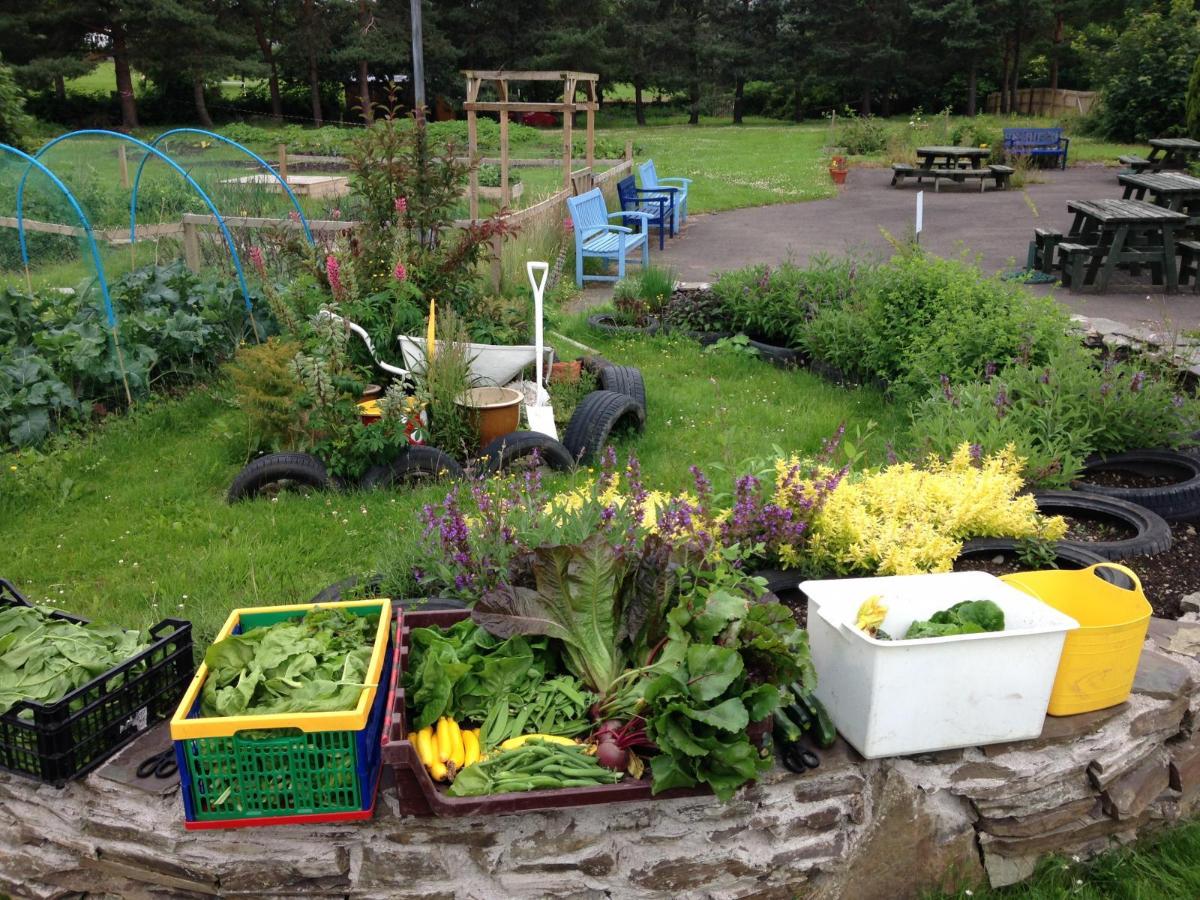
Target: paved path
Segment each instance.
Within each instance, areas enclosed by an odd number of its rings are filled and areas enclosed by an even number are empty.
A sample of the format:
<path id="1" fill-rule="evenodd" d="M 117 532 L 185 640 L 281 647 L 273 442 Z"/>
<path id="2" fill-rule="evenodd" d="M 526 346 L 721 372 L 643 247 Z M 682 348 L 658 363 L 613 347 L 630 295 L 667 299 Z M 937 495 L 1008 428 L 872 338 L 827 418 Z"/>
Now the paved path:
<path id="1" fill-rule="evenodd" d="M 883 231 L 903 240 L 912 228 L 918 186 L 909 180 L 899 188 L 889 187 L 890 169 L 853 168 L 839 196 L 826 200 L 768 206 L 690 217 L 685 233 L 668 242 L 665 253 L 652 252 L 652 263 L 673 267 L 682 281 L 709 281 L 716 271 L 735 269 L 753 263 L 777 264 L 789 259 L 801 265 L 816 254 L 847 254 L 886 258 L 891 249 Z M 937 194 L 926 183 L 923 245 L 939 255 L 980 254 L 983 270 L 990 272 L 1024 265 L 1027 245 L 1036 226 L 1051 226 L 1067 232 L 1071 220 L 1066 208 L 1067 200 L 1122 196 L 1114 167 L 1083 166 L 1037 173 L 1043 183 L 1029 184 L 1022 190 L 984 192 L 951 185 Z M 1167 296 L 1152 286 L 1145 272 L 1138 282 L 1128 278 L 1115 286 L 1123 293 L 1073 294 L 1057 287 L 1054 294 L 1076 313 L 1131 323 L 1164 324 L 1169 328 L 1188 329 L 1200 328 L 1200 297 L 1189 291 Z M 612 289 L 596 292 L 596 300 L 609 295 Z M 586 301 L 592 301 L 593 288 L 589 287 Z"/>

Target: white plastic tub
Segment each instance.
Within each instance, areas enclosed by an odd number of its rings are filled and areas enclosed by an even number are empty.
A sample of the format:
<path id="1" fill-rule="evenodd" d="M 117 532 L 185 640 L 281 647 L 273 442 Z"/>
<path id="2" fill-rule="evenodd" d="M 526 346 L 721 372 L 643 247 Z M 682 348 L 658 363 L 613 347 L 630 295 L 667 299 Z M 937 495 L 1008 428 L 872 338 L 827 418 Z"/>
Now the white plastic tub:
<path id="1" fill-rule="evenodd" d="M 817 696 L 826 706 L 838 730 L 867 759 L 1033 738 L 1040 735 L 1066 634 L 1079 623 L 1038 600 L 981 571 L 803 582 L 800 587 L 808 597 L 808 626 L 812 656 L 818 676 Z M 861 602 L 878 594 L 889 611 L 881 627 L 890 635 L 902 637 L 912 623 L 961 601 L 991 599 L 1005 612 L 1005 631 L 926 639 L 882 641 L 869 637 L 854 625 Z"/>

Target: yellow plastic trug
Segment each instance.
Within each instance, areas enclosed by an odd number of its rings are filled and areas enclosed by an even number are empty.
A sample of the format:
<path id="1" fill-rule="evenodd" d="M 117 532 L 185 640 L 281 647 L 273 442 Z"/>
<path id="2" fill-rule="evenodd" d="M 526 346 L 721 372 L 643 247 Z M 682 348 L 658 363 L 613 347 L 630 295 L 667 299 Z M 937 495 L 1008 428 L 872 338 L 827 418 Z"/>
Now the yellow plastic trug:
<path id="1" fill-rule="evenodd" d="M 188 714 L 195 706 L 208 672 L 207 665 L 201 664 L 173 716 L 170 726 L 172 740 L 228 737 L 245 730 L 291 728 L 306 732 L 341 731 L 357 731 L 365 728 L 377 690 L 385 659 L 392 616 L 392 606 L 390 598 L 235 609 L 229 616 L 214 642 L 219 642 L 229 636 L 244 618 L 264 619 L 276 621 L 299 617 L 312 610 L 322 608 L 341 608 L 372 615 L 378 609 L 379 619 L 372 652 L 365 679 L 366 683 L 354 708 L 346 711 L 188 718 Z"/>
<path id="2" fill-rule="evenodd" d="M 1080 627 L 1067 633 L 1048 708 L 1049 715 L 1066 716 L 1110 707 L 1125 701 L 1131 690 L 1152 610 L 1136 574 L 1126 567 L 1113 563 L 1101 563 L 1083 570 L 1055 570 L 1018 573 L 1001 577 L 1003 581 L 1035 597 L 1079 622 Z M 1097 570 L 1107 567 L 1125 575 L 1133 586 L 1122 587 L 1104 580 Z"/>

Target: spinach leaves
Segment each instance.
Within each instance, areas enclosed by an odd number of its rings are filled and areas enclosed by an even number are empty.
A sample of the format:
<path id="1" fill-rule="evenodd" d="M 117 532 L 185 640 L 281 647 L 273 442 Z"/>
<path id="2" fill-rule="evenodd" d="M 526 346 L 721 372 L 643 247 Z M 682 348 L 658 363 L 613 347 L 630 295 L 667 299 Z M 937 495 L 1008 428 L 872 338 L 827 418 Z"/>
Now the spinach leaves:
<path id="1" fill-rule="evenodd" d="M 1004 630 L 1005 622 L 1003 610 L 991 600 L 962 601 L 948 609 L 934 613 L 929 620 L 913 621 L 906 634 L 904 639 L 916 639 L 999 631 Z"/>
<path id="2" fill-rule="evenodd" d="M 232 635 L 210 646 L 204 657 L 209 672 L 201 693 L 200 714 L 206 717 L 352 710 L 365 686 L 379 614 L 359 616 L 338 608 L 311 610 L 303 616 Z"/>
<path id="3" fill-rule="evenodd" d="M 148 637 L 137 631 L 129 631 L 115 626 L 91 624 L 82 625 L 52 617 L 34 607 L 14 606 L 0 610 L 0 714 L 5 713 L 22 700 L 51 703 L 134 656 L 150 644 Z"/>

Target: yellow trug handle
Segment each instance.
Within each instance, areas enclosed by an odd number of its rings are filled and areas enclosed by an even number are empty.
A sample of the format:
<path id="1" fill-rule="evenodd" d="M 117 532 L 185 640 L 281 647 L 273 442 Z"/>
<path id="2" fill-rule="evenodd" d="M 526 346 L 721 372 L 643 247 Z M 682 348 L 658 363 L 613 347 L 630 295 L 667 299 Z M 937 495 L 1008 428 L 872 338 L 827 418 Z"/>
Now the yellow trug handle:
<path id="1" fill-rule="evenodd" d="M 1088 571 L 1093 574 L 1096 574 L 1096 570 L 1103 567 L 1115 570 L 1127 576 L 1133 583 L 1132 591 L 1142 592 L 1143 588 L 1139 578 L 1135 572 L 1126 566 L 1113 562 L 1102 562 L 1089 567 Z M 1113 585 L 1119 588 L 1120 585 Z"/>

